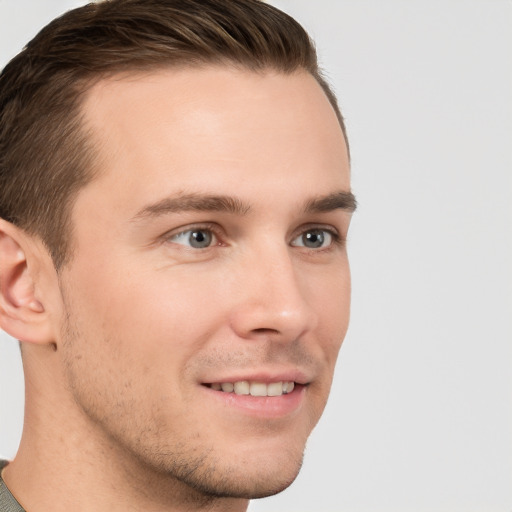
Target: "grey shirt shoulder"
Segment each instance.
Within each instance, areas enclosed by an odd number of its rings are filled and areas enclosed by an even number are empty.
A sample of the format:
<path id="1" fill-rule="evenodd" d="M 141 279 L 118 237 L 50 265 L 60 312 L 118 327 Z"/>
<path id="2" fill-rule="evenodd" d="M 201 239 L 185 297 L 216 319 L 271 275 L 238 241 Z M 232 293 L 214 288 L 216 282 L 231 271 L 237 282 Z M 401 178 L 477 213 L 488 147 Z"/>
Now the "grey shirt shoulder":
<path id="1" fill-rule="evenodd" d="M 4 482 L 1 477 L 1 472 L 4 467 L 9 463 L 7 461 L 0 460 L 0 512 L 25 512 L 25 511 L 11 493 Z"/>

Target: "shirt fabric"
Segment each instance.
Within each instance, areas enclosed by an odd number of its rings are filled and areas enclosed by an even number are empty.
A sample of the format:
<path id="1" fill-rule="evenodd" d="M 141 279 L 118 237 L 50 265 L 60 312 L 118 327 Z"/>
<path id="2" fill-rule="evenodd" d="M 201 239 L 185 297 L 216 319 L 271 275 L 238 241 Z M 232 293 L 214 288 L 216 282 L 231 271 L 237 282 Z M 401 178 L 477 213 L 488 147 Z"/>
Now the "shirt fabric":
<path id="1" fill-rule="evenodd" d="M 0 512 L 25 512 L 25 511 L 11 493 L 7 487 L 5 483 L 1 477 L 1 471 L 9 462 L 0 460 Z"/>

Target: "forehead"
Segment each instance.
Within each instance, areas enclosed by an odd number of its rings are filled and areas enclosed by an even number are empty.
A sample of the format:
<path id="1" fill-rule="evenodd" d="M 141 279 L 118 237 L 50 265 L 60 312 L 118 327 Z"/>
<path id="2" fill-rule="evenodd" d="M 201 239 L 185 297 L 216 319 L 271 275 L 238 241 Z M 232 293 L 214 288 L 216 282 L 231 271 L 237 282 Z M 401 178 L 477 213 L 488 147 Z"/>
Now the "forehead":
<path id="1" fill-rule="evenodd" d="M 129 192 L 147 201 L 162 192 L 162 187 L 181 192 L 196 191 L 199 185 L 209 192 L 226 194 L 231 187 L 243 191 L 242 184 L 248 182 L 254 187 L 271 179 L 275 189 L 291 187 L 290 180 L 309 180 L 318 187 L 319 171 L 324 173 L 320 182 L 325 184 L 327 194 L 332 188 L 349 189 L 348 158 L 342 131 L 333 108 L 316 80 L 306 72 L 283 74 L 271 71 L 259 72 L 212 66 L 203 68 L 169 69 L 143 74 L 115 77 L 99 82 L 89 91 L 83 107 L 86 122 L 98 147 L 100 173 L 96 181 L 107 186 L 134 185 Z"/>

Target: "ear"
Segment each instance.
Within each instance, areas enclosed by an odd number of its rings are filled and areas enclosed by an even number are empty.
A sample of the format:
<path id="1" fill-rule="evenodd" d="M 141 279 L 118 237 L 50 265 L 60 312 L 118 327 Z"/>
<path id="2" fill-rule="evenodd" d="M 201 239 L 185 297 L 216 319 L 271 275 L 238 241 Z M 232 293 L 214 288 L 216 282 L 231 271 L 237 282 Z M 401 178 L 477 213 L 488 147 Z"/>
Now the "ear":
<path id="1" fill-rule="evenodd" d="M 37 251 L 32 250 L 31 238 L 19 228 L 0 218 L 0 327 L 11 336 L 23 342 L 42 344 L 49 344 L 53 342 L 49 319 L 42 300 L 37 296 L 34 275 L 38 267 L 37 256 Z"/>

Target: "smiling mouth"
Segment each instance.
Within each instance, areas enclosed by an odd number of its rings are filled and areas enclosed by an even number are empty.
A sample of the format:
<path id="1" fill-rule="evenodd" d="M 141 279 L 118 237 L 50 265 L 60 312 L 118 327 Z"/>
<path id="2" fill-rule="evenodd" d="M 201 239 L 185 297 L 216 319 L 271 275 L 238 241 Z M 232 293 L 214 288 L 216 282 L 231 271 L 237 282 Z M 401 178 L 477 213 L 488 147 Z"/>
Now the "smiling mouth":
<path id="1" fill-rule="evenodd" d="M 285 395 L 291 393 L 295 387 L 295 381 L 283 381 L 268 383 L 253 381 L 237 381 L 235 382 L 227 382 L 206 384 L 206 386 L 212 389 L 212 390 L 227 393 L 233 393 L 237 395 L 250 395 L 256 397 L 275 397 Z"/>

